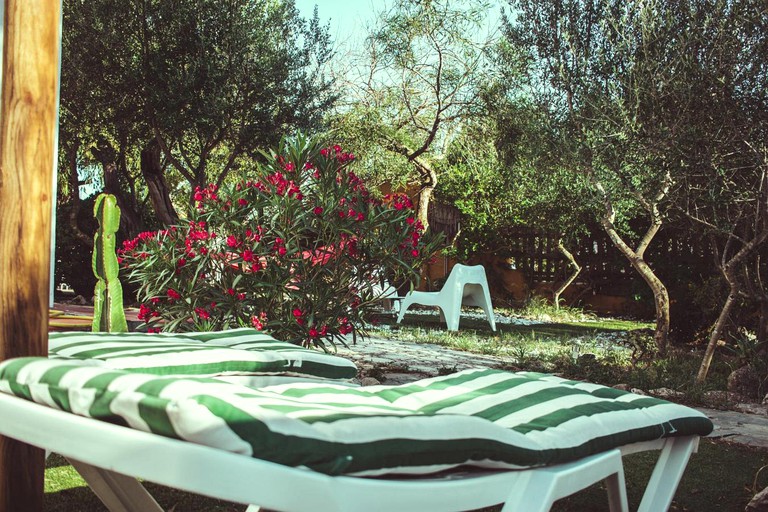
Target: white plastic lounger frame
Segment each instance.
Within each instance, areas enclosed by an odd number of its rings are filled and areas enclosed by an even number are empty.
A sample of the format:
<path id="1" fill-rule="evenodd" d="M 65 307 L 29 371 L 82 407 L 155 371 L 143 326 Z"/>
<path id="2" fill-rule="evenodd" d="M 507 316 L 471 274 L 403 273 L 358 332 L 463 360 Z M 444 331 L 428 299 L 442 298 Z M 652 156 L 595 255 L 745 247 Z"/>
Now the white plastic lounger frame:
<path id="1" fill-rule="evenodd" d="M 547 511 L 552 502 L 606 479 L 610 511 L 628 511 L 621 455 L 651 449 L 662 450 L 640 507 L 639 512 L 656 512 L 668 509 L 690 456 L 698 446 L 698 436 L 673 438 L 630 445 L 566 464 L 521 471 L 473 471 L 445 476 L 402 479 L 382 479 L 330 476 L 267 462 L 249 457 L 131 429 L 57 410 L 9 395 L 0 394 L 0 434 L 61 454 L 69 459 L 112 512 L 157 512 L 162 509 L 135 479 L 139 478 L 176 488 L 238 503 L 251 504 L 250 512 L 260 510 L 256 505 L 286 512 L 359 511 L 363 502 L 369 511 L 455 511 L 475 509 L 502 503 L 505 511 Z"/>
<path id="2" fill-rule="evenodd" d="M 446 322 L 449 331 L 458 331 L 462 305 L 481 307 L 485 313 L 493 331 L 496 331 L 495 319 L 486 275 L 483 265 L 468 266 L 457 263 L 453 268 L 442 289 L 438 292 L 412 291 L 403 298 L 400 306 L 397 323 L 401 322 L 407 309 L 413 304 L 419 304 L 439 307 L 442 321 Z"/>

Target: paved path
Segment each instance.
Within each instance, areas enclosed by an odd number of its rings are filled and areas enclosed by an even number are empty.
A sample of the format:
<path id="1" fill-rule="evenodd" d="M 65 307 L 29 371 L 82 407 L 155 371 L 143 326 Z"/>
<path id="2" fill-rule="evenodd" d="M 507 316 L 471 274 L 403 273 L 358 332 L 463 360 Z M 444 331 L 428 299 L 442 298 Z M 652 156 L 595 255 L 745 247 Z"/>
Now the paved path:
<path id="1" fill-rule="evenodd" d="M 498 368 L 511 362 L 502 358 L 459 351 L 432 344 L 422 344 L 374 338 L 360 340 L 349 348 L 339 347 L 339 354 L 355 361 L 367 375 L 371 369 L 374 376 L 379 369 L 386 378 L 386 384 L 399 384 L 437 375 L 441 369 L 457 371 L 469 368 L 482 367 Z M 768 407 L 764 415 L 698 408 L 714 421 L 715 429 L 709 438 L 719 438 L 746 445 L 768 448 Z"/>

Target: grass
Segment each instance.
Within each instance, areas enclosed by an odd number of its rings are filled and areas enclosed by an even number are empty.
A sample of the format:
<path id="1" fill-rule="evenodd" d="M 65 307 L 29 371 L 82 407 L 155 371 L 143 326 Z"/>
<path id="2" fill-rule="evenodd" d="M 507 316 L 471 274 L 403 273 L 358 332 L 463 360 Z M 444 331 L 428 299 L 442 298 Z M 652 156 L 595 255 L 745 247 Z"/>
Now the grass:
<path id="1" fill-rule="evenodd" d="M 752 488 L 757 471 L 768 463 L 768 451 L 722 442 L 715 442 L 704 439 L 701 444 L 699 453 L 694 455 L 679 488 L 671 509 L 675 511 L 718 512 L 742 511 L 755 492 Z M 104 512 L 105 508 L 71 466 L 61 457 L 53 455 L 49 459 L 46 474 L 46 497 L 44 511 L 49 512 Z M 163 509 L 176 512 L 243 512 L 246 506 L 213 499 L 153 484 L 145 484 Z M 646 452 L 625 457 L 625 464 L 630 510 L 637 507 L 650 474 L 656 452 Z M 559 512 L 600 512 L 608 510 L 605 491 L 598 485 L 557 502 L 552 510 Z M 768 476 L 764 470 L 761 479 L 757 483 L 758 491 L 768 484 Z"/>
<path id="2" fill-rule="evenodd" d="M 753 490 L 755 476 L 760 468 L 768 464 L 768 451 L 722 442 L 715 442 L 704 439 L 701 443 L 699 452 L 693 456 L 679 487 L 670 510 L 676 511 L 717 512 L 741 512 L 755 493 L 768 485 L 765 477 L 758 484 L 758 489 Z M 639 503 L 653 463 L 653 452 L 645 452 L 625 457 L 625 468 L 630 509 L 636 508 Z M 604 490 L 594 487 L 558 502 L 552 511 L 561 512 L 600 512 L 608 510 L 606 496 Z"/>
<path id="3" fill-rule="evenodd" d="M 492 332 L 486 320 L 469 316 L 462 317 L 460 331 L 448 332 L 435 313 L 415 310 L 401 325 L 395 324 L 392 315 L 380 316 L 378 326 L 371 329 L 370 333 L 378 337 L 418 343 L 430 343 L 453 349 L 497 357 L 504 361 L 503 368 L 513 370 L 541 371 L 560 374 L 568 378 L 586 380 L 606 385 L 625 384 L 632 388 L 647 390 L 667 388 L 682 392 L 684 402 L 693 405 L 702 404 L 706 391 L 726 389 L 727 376 L 738 365 L 734 358 L 724 353 L 714 359 L 707 382 L 695 385 L 692 376 L 696 374 L 702 355 L 685 347 L 674 347 L 666 357 L 656 357 L 650 323 L 623 319 L 599 319 L 570 308 L 556 309 L 537 303 L 533 308 L 521 312 L 497 309 L 495 313 L 510 317 L 519 316 L 529 319 L 546 319 L 547 323 L 526 324 L 514 323 L 497 323 L 497 333 Z"/>
<path id="4" fill-rule="evenodd" d="M 106 508 L 71 465 L 63 457 L 53 454 L 47 460 L 45 476 L 45 493 L 44 512 L 107 512 Z M 171 512 L 240 512 L 246 510 L 245 506 L 214 499 L 146 482 L 145 486 L 164 510 Z"/>

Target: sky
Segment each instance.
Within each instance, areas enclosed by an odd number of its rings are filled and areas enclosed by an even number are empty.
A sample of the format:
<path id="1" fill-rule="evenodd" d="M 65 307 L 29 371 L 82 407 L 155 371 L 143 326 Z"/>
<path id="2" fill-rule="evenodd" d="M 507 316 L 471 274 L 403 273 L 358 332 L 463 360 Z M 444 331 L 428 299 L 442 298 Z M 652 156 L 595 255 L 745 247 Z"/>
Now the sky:
<path id="1" fill-rule="evenodd" d="M 308 18 L 312 16 L 314 7 L 317 6 L 320 19 L 322 24 L 330 23 L 330 34 L 337 47 L 346 47 L 361 43 L 367 34 L 366 27 L 372 23 L 376 13 L 391 5 L 391 0 L 295 0 L 296 5 L 303 17 Z"/>

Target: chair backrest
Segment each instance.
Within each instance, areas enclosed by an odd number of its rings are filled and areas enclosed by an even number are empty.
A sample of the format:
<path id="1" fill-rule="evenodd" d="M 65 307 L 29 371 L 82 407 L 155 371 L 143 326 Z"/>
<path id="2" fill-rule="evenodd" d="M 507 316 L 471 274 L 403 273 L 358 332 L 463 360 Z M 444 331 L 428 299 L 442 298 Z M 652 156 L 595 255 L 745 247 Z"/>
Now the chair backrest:
<path id="1" fill-rule="evenodd" d="M 487 283 L 487 280 L 484 268 L 482 265 L 469 266 L 461 264 L 456 264 L 453 268 L 444 285 L 441 291 L 453 290 L 458 293 L 461 293 L 461 289 L 466 284 L 480 284 Z"/>

